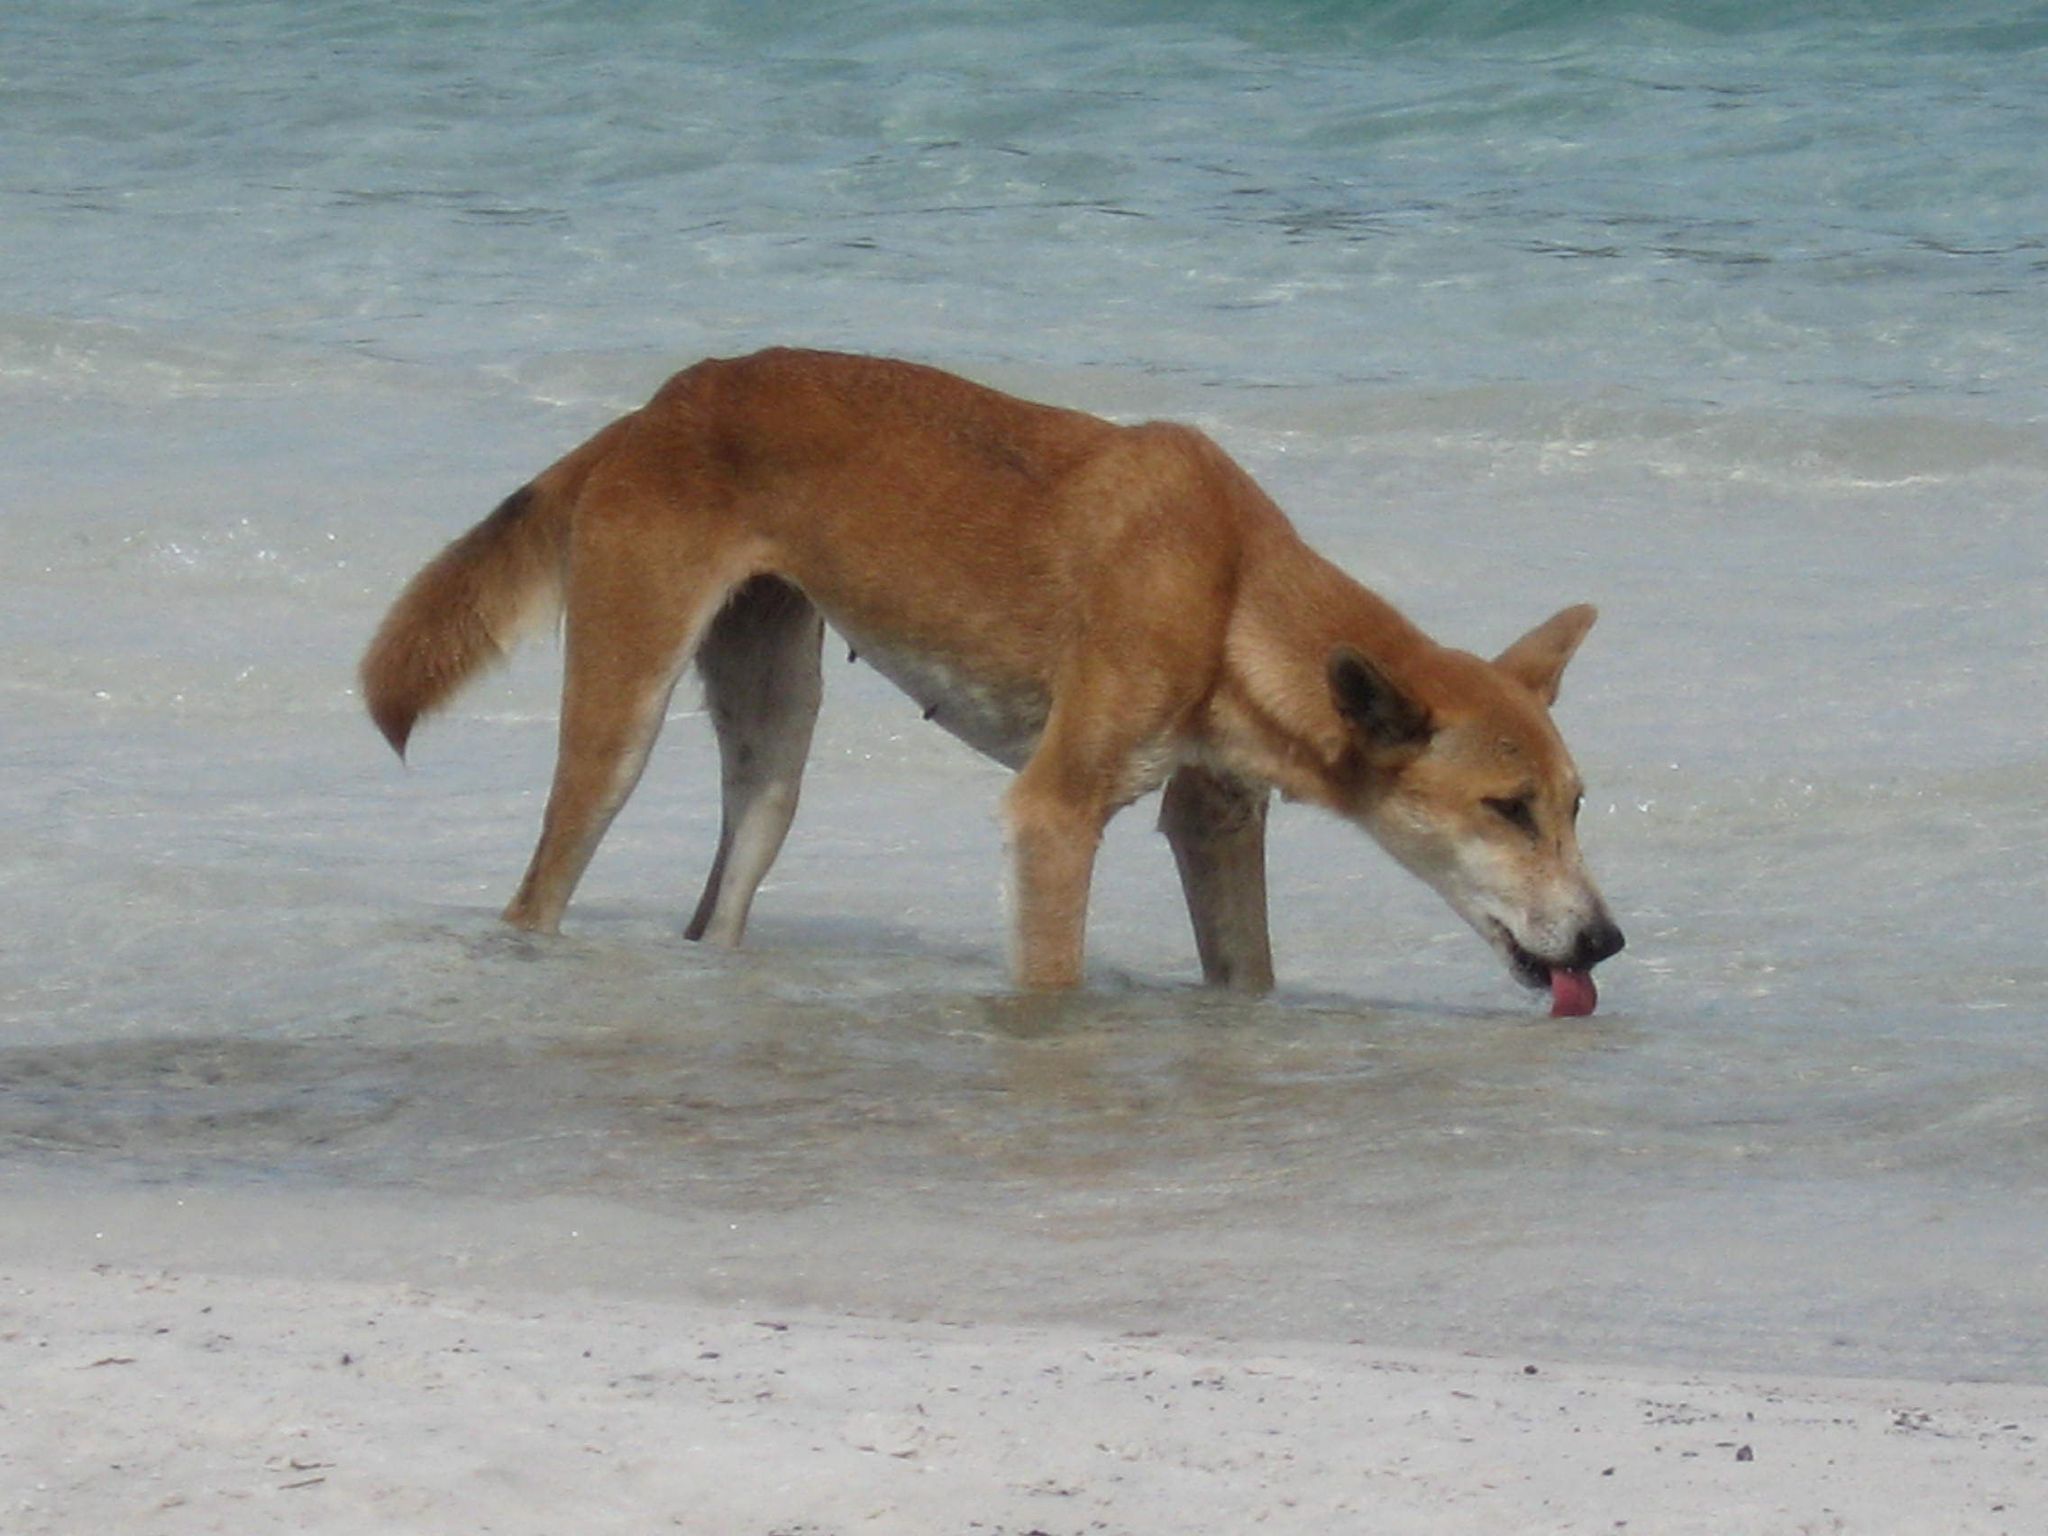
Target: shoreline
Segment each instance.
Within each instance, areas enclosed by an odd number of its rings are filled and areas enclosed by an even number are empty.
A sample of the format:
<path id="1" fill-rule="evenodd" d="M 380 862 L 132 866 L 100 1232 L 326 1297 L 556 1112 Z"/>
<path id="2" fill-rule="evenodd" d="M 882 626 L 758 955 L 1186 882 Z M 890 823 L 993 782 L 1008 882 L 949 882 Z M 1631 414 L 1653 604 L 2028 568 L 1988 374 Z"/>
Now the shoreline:
<path id="1" fill-rule="evenodd" d="M 1373 1532 L 1373 1536 L 1644 1531 L 1666 1536 L 1823 1532 L 2020 1536 L 2048 1515 L 2048 1386 L 1597 1363 L 1518 1354 L 1405 1347 L 1399 1337 L 1294 1339 L 1088 1322 L 990 1321 L 1002 1307 L 956 1295 L 942 1319 L 912 1320 L 718 1287 L 673 1228 L 631 1252 L 637 1214 L 588 1202 L 499 1209 L 497 1236 L 462 1202 L 170 1186 L 58 1202 L 15 1181 L 0 1203 L 0 1526 L 14 1536 L 66 1536 L 91 1528 L 164 1532 L 700 1532 L 722 1536 L 843 1536 L 854 1532 L 1109 1533 Z"/>
<path id="2" fill-rule="evenodd" d="M 1026 1534 L 1371 1530 L 1377 1535 L 1535 1531 L 2015 1533 L 2037 1529 L 2047 1503 L 2039 1432 L 2048 1419 L 2048 1388 L 1635 1370 L 1347 1345 L 1278 1345 L 965 1323 L 929 1324 L 552 1290 L 223 1275 L 184 1268 L 8 1264 L 0 1273 L 0 1353 L 11 1387 L 0 1410 L 0 1511 L 18 1536 L 80 1531 L 703 1531 L 748 1536 L 923 1530 Z"/>

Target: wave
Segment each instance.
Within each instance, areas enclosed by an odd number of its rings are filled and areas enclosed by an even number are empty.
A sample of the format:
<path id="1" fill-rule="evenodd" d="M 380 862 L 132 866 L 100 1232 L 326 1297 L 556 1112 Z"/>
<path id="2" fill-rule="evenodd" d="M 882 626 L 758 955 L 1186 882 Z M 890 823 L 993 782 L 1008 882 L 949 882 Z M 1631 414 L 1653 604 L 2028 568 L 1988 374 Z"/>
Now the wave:
<path id="1" fill-rule="evenodd" d="M 1611 39 L 1617 32 L 1704 38 L 1796 33 L 1840 39 L 1846 46 L 2012 54 L 2048 49 L 2048 5 L 2014 6 L 2001 0 L 1834 0 L 1819 6 L 1786 6 L 1778 0 L 1294 0 L 1077 0 L 1025 8 L 992 7 L 974 0 L 860 0 L 823 6 L 808 0 L 717 0 L 693 6 L 647 4 L 633 9 L 643 23 L 703 27 L 711 33 L 792 44 L 872 42 L 899 33 L 949 34 L 964 41 L 978 31 L 1065 24 L 1212 30 L 1276 49 L 1497 43 L 1516 40 Z M 603 16 L 612 25 L 620 8 L 607 8 Z"/>
<path id="2" fill-rule="evenodd" d="M 1202 422 L 1239 445 L 1319 444 L 1352 452 L 1489 461 L 1508 474 L 1636 470 L 1667 480 L 1716 480 L 1845 489 L 1948 484 L 1985 477 L 2048 484 L 2048 441 L 2033 422 L 2008 422 L 1928 408 L 1839 412 L 1778 406 L 1714 407 L 1684 404 L 1610 388 L 1516 383 L 1429 387 L 1374 378 L 1281 383 L 1233 370 L 1184 369 L 1145 363 L 1076 364 L 982 348 L 956 351 L 909 349 L 909 354 L 1025 396 L 1064 403 L 1119 419 L 1170 416 Z M 45 398 L 145 406 L 174 401 L 297 399 L 323 409 L 427 398 L 563 412 L 589 423 L 636 407 L 669 372 L 696 359 L 639 347 L 553 349 L 517 357 L 400 359 L 241 334 L 188 332 L 0 314 L 0 385 Z M 790 338 L 766 334 L 743 346 Z"/>
<path id="3" fill-rule="evenodd" d="M 1356 453 L 1390 451 L 1413 457 L 1486 461 L 1507 477 L 1642 472 L 1662 481 L 1766 485 L 1817 491 L 1928 487 L 1982 480 L 2039 488 L 2048 484 L 2048 442 L 2036 427 L 1921 410 L 1848 414 L 1781 408 L 1715 408 L 1642 401 L 1613 391 L 1571 392 L 1536 385 L 1493 385 L 1456 389 L 1357 387 L 1250 390 L 1217 408 L 1216 390 L 1205 391 L 1209 419 L 1262 437 L 1279 449 L 1293 443 L 1343 444 Z"/>
<path id="4" fill-rule="evenodd" d="M 1473 42 L 1611 34 L 1617 28 L 1717 36 L 1792 32 L 1839 33 L 1865 47 L 1894 32 L 1900 45 L 1998 53 L 2022 53 L 2048 48 L 2048 6 L 2015 7 L 1992 0 L 1955 4 L 1937 0 L 1842 0 L 1816 7 L 1787 6 L 1774 0 L 1313 0 L 1293 5 L 1271 5 L 1252 0 L 1222 0 L 1192 7 L 1160 0 L 1156 3 L 1089 9 L 1089 14 L 1157 21 L 1198 19 L 1251 33 L 1267 44 L 1347 41 L 1393 43 Z"/>
<path id="5" fill-rule="evenodd" d="M 754 42 L 799 54 L 823 47 L 871 49 L 917 35 L 958 40 L 1067 25 L 1211 30 L 1280 49 L 1608 38 L 1618 30 L 1707 37 L 1792 33 L 1837 36 L 1852 44 L 2014 54 L 2048 48 L 2048 5 L 2015 6 L 2002 0 L 1834 0 L 1819 6 L 1786 6 L 1779 0 L 1276 0 L 1071 0 L 1025 7 L 992 6 L 980 0 L 646 0 L 594 9 L 552 0 L 509 0 L 482 13 L 462 0 L 420 0 L 406 8 L 406 29 L 421 40 L 516 30 L 542 34 L 567 57 L 582 51 L 579 37 L 614 44 L 623 33 L 674 40 L 689 36 Z M 310 10 L 293 25 L 302 37 L 328 45 L 390 31 L 389 6 L 357 3 Z"/>
<path id="6" fill-rule="evenodd" d="M 0 313 L 0 382 L 63 398 L 130 399 L 140 401 L 262 396 L 314 390 L 411 383 L 422 372 L 418 366 L 344 349 L 299 347 L 254 334 L 208 330 L 199 327 L 153 328 L 101 320 L 57 319 Z"/>

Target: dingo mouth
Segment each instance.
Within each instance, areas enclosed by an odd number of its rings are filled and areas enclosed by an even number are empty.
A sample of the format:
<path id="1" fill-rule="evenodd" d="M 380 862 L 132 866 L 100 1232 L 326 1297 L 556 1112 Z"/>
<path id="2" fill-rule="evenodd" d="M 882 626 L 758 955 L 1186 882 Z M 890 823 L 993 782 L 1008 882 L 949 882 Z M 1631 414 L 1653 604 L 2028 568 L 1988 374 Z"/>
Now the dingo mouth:
<path id="1" fill-rule="evenodd" d="M 1533 990 L 1549 990 L 1554 967 L 1520 944 L 1499 920 L 1489 918 L 1487 935 L 1507 961 L 1511 972 L 1517 982 Z"/>
<path id="2" fill-rule="evenodd" d="M 1489 918 L 1488 935 L 1507 960 L 1512 974 L 1517 981 L 1533 990 L 1550 992 L 1553 1016 L 1585 1016 L 1596 1010 L 1598 994 L 1589 969 L 1553 964 L 1543 960 L 1518 942 L 1502 923 Z"/>

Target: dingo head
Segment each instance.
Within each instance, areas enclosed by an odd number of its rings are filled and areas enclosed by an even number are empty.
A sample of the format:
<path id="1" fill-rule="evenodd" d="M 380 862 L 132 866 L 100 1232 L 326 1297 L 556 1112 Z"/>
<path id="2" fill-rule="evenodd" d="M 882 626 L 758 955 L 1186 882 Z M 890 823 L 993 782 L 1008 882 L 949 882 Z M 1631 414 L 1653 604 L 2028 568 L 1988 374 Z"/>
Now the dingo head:
<path id="1" fill-rule="evenodd" d="M 1574 828 L 1583 790 L 1576 769 L 1548 713 L 1565 666 L 1596 617 L 1593 607 L 1567 608 L 1526 635 L 1490 663 L 1463 652 L 1438 649 L 1404 672 L 1399 687 L 1358 651 L 1340 646 L 1328 659 L 1329 682 L 1338 709 L 1359 739 L 1361 767 L 1352 814 L 1401 864 L 1427 882 L 1500 953 L 1519 982 L 1534 988 L 1562 988 L 1571 977 L 1591 995 L 1584 973 L 1622 949 L 1624 940 L 1582 862 Z"/>

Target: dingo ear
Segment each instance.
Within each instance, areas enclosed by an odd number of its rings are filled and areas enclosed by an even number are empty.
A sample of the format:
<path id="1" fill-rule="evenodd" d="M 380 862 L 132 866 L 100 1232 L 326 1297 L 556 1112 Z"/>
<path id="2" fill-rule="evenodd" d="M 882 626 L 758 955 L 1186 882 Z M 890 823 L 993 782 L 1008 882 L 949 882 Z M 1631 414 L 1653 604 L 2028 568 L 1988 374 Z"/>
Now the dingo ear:
<path id="1" fill-rule="evenodd" d="M 1566 608 L 1530 631 L 1495 658 L 1494 665 L 1531 691 L 1548 706 L 1556 702 L 1562 673 L 1597 616 L 1597 610 L 1588 603 Z"/>
<path id="2" fill-rule="evenodd" d="M 1331 653 L 1327 666 L 1329 684 L 1338 713 L 1362 732 L 1375 745 L 1388 748 L 1421 744 L 1434 732 L 1427 711 L 1403 694 L 1376 665 L 1350 646 L 1340 646 Z"/>

